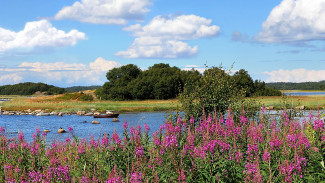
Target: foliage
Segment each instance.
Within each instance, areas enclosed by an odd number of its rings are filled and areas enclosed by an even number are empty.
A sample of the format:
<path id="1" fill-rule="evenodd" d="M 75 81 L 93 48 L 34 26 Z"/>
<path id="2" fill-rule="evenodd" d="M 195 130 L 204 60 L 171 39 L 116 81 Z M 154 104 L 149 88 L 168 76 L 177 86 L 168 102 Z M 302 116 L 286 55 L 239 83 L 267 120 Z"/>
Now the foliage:
<path id="1" fill-rule="evenodd" d="M 109 81 L 104 84 L 101 88 L 96 90 L 96 95 L 100 98 L 106 100 L 110 99 L 113 100 L 127 100 L 132 99 L 132 96 L 130 92 L 130 88 L 128 86 L 129 82 L 130 82 L 136 78 L 137 78 L 141 71 L 138 67 L 132 64 L 128 64 L 119 68 L 115 68 L 107 72 L 106 76 Z"/>
<path id="2" fill-rule="evenodd" d="M 272 88 L 280 90 L 325 90 L 325 81 L 321 81 L 317 82 L 303 82 L 299 83 L 285 82 L 267 83 L 266 85 Z"/>
<path id="3" fill-rule="evenodd" d="M 129 100 L 160 99 L 169 99 L 176 98 L 178 94 L 182 91 L 185 83 L 191 83 L 193 86 L 201 76 L 199 72 L 195 71 L 183 71 L 176 67 L 171 67 L 167 64 L 160 63 L 148 68 L 148 70 L 142 71 L 134 65 L 131 64 L 110 70 L 107 74 L 107 78 L 110 82 L 107 82 L 100 88 L 96 90 L 96 94 L 99 98 L 107 100 Z"/>
<path id="4" fill-rule="evenodd" d="M 126 65 L 119 68 L 115 68 L 107 72 L 107 78 L 109 81 L 99 88 L 95 92 L 99 99 L 106 100 L 134 100 L 157 99 L 170 99 L 175 98 L 186 89 L 186 93 L 194 92 L 199 84 L 199 80 L 202 80 L 203 75 L 194 69 L 190 70 L 182 70 L 176 67 L 172 67 L 167 64 L 159 63 L 161 64 L 155 64 L 142 72 L 137 66 L 130 64 Z M 234 88 L 238 91 L 243 91 L 246 97 L 257 96 L 280 96 L 281 92 L 277 90 L 265 87 L 265 82 L 254 81 L 245 69 L 241 69 L 232 76 L 228 73 L 226 74 L 228 78 L 233 84 Z M 217 74 L 215 77 L 219 77 Z"/>
<path id="5" fill-rule="evenodd" d="M 250 75 L 249 76 L 248 72 L 243 69 L 238 70 L 240 71 L 235 72 L 235 73 L 232 77 L 232 78 L 234 82 L 235 86 L 244 92 L 246 97 L 257 96 L 280 96 L 283 94 L 279 90 L 266 86 L 265 82 L 264 82 L 257 80 L 254 82 Z"/>
<path id="6" fill-rule="evenodd" d="M 79 99 L 79 100 L 84 101 L 93 101 L 93 96 L 88 94 L 83 94 Z"/>
<path id="7" fill-rule="evenodd" d="M 236 86 L 228 72 L 228 73 L 220 67 L 213 67 L 206 70 L 203 75 L 200 79 L 199 83 L 194 90 L 188 90 L 186 86 L 184 90 L 180 96 L 180 100 L 182 104 L 183 109 L 187 118 L 193 115 L 195 119 L 202 115 L 202 112 L 211 113 L 216 112 L 224 114 L 228 109 L 232 105 L 243 100 L 244 95 L 242 91 Z"/>
<path id="8" fill-rule="evenodd" d="M 252 96 L 255 91 L 254 81 L 248 73 L 248 72 L 243 69 L 238 70 L 240 71 L 235 72 L 235 73 L 232 77 L 233 81 L 235 86 L 239 88 L 243 91 L 244 91 L 246 97 L 248 97 Z"/>
<path id="9" fill-rule="evenodd" d="M 38 83 L 24 82 L 26 83 L 21 83 L 13 85 L 8 85 L 0 86 L 0 95 L 32 95 L 36 93 L 37 92 L 46 92 L 44 93 L 50 95 L 57 94 L 61 94 L 65 92 L 66 91 L 62 88 L 56 87 L 52 85 L 48 85 L 43 83 Z"/>
<path id="10" fill-rule="evenodd" d="M 65 88 L 65 91 L 69 93 L 73 92 L 77 92 L 87 90 L 94 90 L 99 88 L 102 86 L 96 85 L 92 86 L 74 86 Z"/>
<path id="11" fill-rule="evenodd" d="M 196 121 L 192 118 L 187 121 L 179 117 L 173 121 L 169 120 L 150 136 L 150 128 L 145 124 L 143 129 L 139 126 L 133 127 L 124 122 L 123 126 L 125 130 L 122 138 L 115 132 L 110 136 L 106 134 L 100 139 L 95 139 L 91 136 L 89 140 L 75 138 L 73 129 L 69 127 L 71 137 L 62 142 L 54 141 L 50 146 L 46 145 L 46 133 L 42 133 L 37 129 L 31 142 L 25 141 L 22 131 L 17 138 L 8 138 L 4 128 L 0 126 L 0 163 L 4 166 L 0 170 L 0 182 L 151 182 L 280 182 L 322 182 L 325 178 L 324 158 L 325 144 L 325 133 L 324 122 L 318 114 L 315 118 L 311 113 L 303 122 L 289 119 L 286 112 L 275 118 L 270 118 L 262 109 L 258 119 L 247 117 L 244 110 L 237 124 L 234 120 L 230 110 L 226 118 L 215 116 L 202 116 L 200 121 Z"/>

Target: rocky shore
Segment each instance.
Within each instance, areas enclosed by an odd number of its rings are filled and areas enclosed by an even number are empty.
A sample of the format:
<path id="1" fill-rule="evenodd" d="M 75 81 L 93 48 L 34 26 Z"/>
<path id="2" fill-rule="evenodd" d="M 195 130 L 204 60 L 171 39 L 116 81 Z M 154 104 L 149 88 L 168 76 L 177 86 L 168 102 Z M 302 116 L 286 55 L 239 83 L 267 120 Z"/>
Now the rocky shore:
<path id="1" fill-rule="evenodd" d="M 27 109 L 29 110 L 19 111 L 11 111 L 1 110 L 1 106 L 0 109 L 0 115 L 27 115 L 44 116 L 55 116 L 72 115 L 87 116 L 91 116 L 95 115 L 106 114 L 95 110 L 94 108 L 89 111 L 85 111 L 69 112 L 64 112 L 52 111 L 50 112 L 46 110 L 40 110 L 42 109 L 35 110 Z M 105 112 L 108 113 L 108 111 Z"/>

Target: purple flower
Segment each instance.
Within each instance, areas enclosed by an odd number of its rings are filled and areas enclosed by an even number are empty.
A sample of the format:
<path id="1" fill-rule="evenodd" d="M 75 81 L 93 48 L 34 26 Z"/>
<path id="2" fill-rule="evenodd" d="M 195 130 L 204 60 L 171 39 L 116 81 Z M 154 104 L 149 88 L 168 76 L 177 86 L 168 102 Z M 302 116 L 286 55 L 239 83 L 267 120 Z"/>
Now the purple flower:
<path id="1" fill-rule="evenodd" d="M 87 177 L 83 176 L 82 177 L 81 183 L 89 183 L 90 181 L 91 180 Z"/>
<path id="2" fill-rule="evenodd" d="M 126 120 L 123 122 L 123 128 L 125 129 L 129 128 L 128 127 Z"/>
<path id="3" fill-rule="evenodd" d="M 135 147 L 135 155 L 138 157 L 142 157 L 144 154 L 143 147 L 141 146 L 139 147 Z"/>
<path id="4" fill-rule="evenodd" d="M 190 124 L 193 125 L 195 121 L 194 120 L 193 116 L 191 116 L 190 120 Z"/>
<path id="5" fill-rule="evenodd" d="M 263 161 L 268 162 L 271 160 L 271 155 L 269 151 L 268 153 L 268 149 L 265 149 L 263 156 Z"/>
<path id="6" fill-rule="evenodd" d="M 1 126 L 0 129 L 0 134 L 3 134 L 5 131 L 4 127 Z"/>
<path id="7" fill-rule="evenodd" d="M 78 148 L 79 155 L 80 154 L 85 154 L 85 149 L 81 143 Z"/>
<path id="8" fill-rule="evenodd" d="M 144 126 L 147 132 L 148 130 L 149 132 L 150 128 L 147 124 L 144 124 Z"/>
<path id="9" fill-rule="evenodd" d="M 5 165 L 4 168 L 5 170 L 9 170 L 10 169 L 14 167 L 11 165 Z"/>
<path id="10" fill-rule="evenodd" d="M 142 173 L 132 173 L 131 175 L 130 182 L 133 183 L 142 183 Z"/>
<path id="11" fill-rule="evenodd" d="M 246 124 L 248 120 L 247 119 L 245 116 L 240 116 L 240 123 L 242 124 Z"/>
<path id="12" fill-rule="evenodd" d="M 109 140 L 106 133 L 105 133 L 102 139 L 101 144 L 103 146 L 107 146 L 109 142 Z"/>
<path id="13" fill-rule="evenodd" d="M 164 142 L 165 146 L 168 147 L 172 147 L 176 146 L 177 148 L 178 144 L 177 137 L 174 135 L 169 135 L 171 136 L 166 136 Z"/>
<path id="14" fill-rule="evenodd" d="M 106 183 L 122 183 L 121 178 L 122 177 L 114 177 L 110 178 L 107 180 L 106 179 Z"/>
<path id="15" fill-rule="evenodd" d="M 314 122 L 314 129 L 315 131 L 319 129 L 324 129 L 324 124 L 323 120 L 319 119 L 316 119 Z"/>
<path id="16" fill-rule="evenodd" d="M 71 140 L 68 136 L 65 140 L 65 142 L 70 143 L 71 141 Z"/>
<path id="17" fill-rule="evenodd" d="M 297 139 L 297 135 L 295 134 L 291 134 L 290 136 L 290 133 L 287 137 L 287 142 L 289 147 L 296 147 Z"/>
<path id="18" fill-rule="evenodd" d="M 23 141 L 24 139 L 24 137 L 23 132 L 20 132 L 19 135 L 19 140 Z"/>
<path id="19" fill-rule="evenodd" d="M 115 130 L 112 136 L 112 141 L 116 143 L 117 144 L 121 144 L 121 141 L 119 136 Z"/>
<path id="20" fill-rule="evenodd" d="M 69 125 L 68 130 L 71 134 L 73 132 L 73 128 L 70 126 Z"/>

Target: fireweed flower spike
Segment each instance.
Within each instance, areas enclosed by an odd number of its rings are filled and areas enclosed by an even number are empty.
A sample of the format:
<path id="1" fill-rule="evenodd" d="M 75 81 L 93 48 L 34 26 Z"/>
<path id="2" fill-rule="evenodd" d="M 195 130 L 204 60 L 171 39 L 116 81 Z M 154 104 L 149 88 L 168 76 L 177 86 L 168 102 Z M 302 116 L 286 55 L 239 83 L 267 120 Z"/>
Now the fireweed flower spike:
<path id="1" fill-rule="evenodd" d="M 286 113 L 277 118 L 269 118 L 265 115 L 259 115 L 260 119 L 247 117 L 244 110 L 240 116 L 235 116 L 229 111 L 225 119 L 222 115 L 206 115 L 196 122 L 191 118 L 188 123 L 179 117 L 175 120 L 168 121 L 149 137 L 149 130 L 148 125 L 144 125 L 141 131 L 141 126 L 131 127 L 129 131 L 126 121 L 123 123 L 124 133 L 122 137 L 115 130 L 112 136 L 106 134 L 98 140 L 93 137 L 87 139 L 67 138 L 65 142 L 55 141 L 51 143 L 36 140 L 31 142 L 26 141 L 22 132 L 12 138 L 4 135 L 0 136 L 0 157 L 4 166 L 0 171 L 0 182 L 106 182 L 110 183 L 117 182 L 206 182 L 213 180 L 217 182 L 320 182 L 325 180 L 322 155 L 325 137 L 324 121 L 318 117 L 310 117 L 310 120 L 303 124 L 299 121 L 290 119 Z M 0 126 L 0 133 L 4 134 L 4 128 Z M 34 133 L 37 140 L 39 132 Z"/>

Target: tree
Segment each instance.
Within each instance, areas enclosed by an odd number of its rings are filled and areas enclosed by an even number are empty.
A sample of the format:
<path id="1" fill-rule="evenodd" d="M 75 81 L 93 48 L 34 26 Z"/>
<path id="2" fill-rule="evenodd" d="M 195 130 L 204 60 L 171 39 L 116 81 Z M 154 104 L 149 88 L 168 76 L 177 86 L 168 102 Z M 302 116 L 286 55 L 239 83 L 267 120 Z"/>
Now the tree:
<path id="1" fill-rule="evenodd" d="M 115 68 L 107 72 L 106 76 L 109 81 L 104 84 L 102 88 L 96 90 L 96 93 L 99 97 L 103 99 L 120 100 L 127 100 L 132 99 L 132 96 L 130 91 L 129 84 L 132 80 L 136 79 L 141 72 L 142 72 L 137 66 L 132 64 L 128 64 L 119 68 Z"/>
<path id="2" fill-rule="evenodd" d="M 254 81 L 253 80 L 246 70 L 242 69 L 238 70 L 240 71 L 234 72 L 236 73 L 232 76 L 233 82 L 234 80 L 235 87 L 237 87 L 245 92 L 245 96 L 248 97 L 252 96 L 255 91 L 254 85 Z"/>
<path id="3" fill-rule="evenodd" d="M 183 87 L 183 83 L 181 75 L 181 70 L 176 67 L 171 67 L 167 64 L 159 63 L 161 64 L 156 64 L 151 67 L 147 70 L 142 72 L 137 79 L 133 80 L 129 85 L 129 88 L 132 88 L 132 95 L 134 99 L 166 99 L 175 98 L 179 94 Z"/>
<path id="4" fill-rule="evenodd" d="M 181 104 L 187 118 L 193 115 L 194 118 L 199 118 L 202 114 L 203 110 L 207 113 L 212 113 L 215 111 L 224 114 L 228 108 L 243 99 L 243 93 L 235 85 L 228 72 L 227 72 L 221 67 L 213 67 L 205 71 L 198 84 L 193 91 L 191 88 L 190 91 L 186 85 L 184 88 L 184 90 L 180 97 Z"/>

